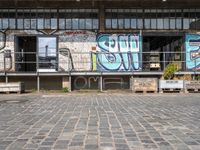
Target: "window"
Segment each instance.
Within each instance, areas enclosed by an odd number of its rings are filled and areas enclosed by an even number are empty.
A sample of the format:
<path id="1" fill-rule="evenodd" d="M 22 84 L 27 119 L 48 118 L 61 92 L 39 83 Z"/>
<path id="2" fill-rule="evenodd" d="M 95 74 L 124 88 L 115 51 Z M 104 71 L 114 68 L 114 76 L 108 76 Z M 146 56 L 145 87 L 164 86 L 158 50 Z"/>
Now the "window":
<path id="1" fill-rule="evenodd" d="M 39 69 L 43 69 L 52 70 L 50 71 L 55 70 L 53 71 L 57 70 L 58 59 L 57 54 L 57 38 L 55 37 L 38 37 L 38 49 L 39 57 L 38 55 L 39 65 Z"/>
<path id="2" fill-rule="evenodd" d="M 27 29 L 25 30 L 34 29 L 81 29 L 86 30 L 84 29 L 90 30 L 99 28 L 98 9 L 30 9 L 26 8 L 28 9 L 0 9 L 0 29 L 21 29 L 19 30 Z"/>
<path id="3" fill-rule="evenodd" d="M 196 29 L 199 30 L 200 30 L 200 9 L 196 9 Z"/>
<path id="4" fill-rule="evenodd" d="M 189 14 L 189 9 L 184 9 L 183 12 L 183 29 L 189 29 L 190 27 L 190 14 L 189 16 L 190 12 Z"/>
<path id="5" fill-rule="evenodd" d="M 176 29 L 182 29 L 182 10 L 178 9 L 176 11 Z"/>
<path id="6" fill-rule="evenodd" d="M 148 9 L 146 10 L 145 11 L 144 17 L 145 15 L 144 20 L 144 28 L 146 29 L 150 29 L 151 27 L 151 17 L 150 10 Z"/>

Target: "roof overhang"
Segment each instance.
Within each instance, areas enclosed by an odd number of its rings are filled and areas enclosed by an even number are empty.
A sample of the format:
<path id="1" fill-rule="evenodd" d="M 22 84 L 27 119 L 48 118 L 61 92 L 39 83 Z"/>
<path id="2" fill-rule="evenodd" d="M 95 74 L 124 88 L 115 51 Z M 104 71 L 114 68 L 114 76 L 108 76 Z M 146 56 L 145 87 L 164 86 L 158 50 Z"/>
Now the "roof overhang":
<path id="1" fill-rule="evenodd" d="M 103 6 L 110 8 L 110 7 L 123 8 L 121 7 L 127 8 L 131 7 L 132 8 L 200 8 L 200 4 L 199 0 L 165 0 L 167 1 L 159 0 L 1 0 L 0 2 L 0 6 L 1 8 L 12 7 L 56 7 L 69 7 L 71 8 L 76 7 L 74 8 L 78 7 L 82 8 L 83 7 L 98 7 L 101 5 L 105 5 Z"/>

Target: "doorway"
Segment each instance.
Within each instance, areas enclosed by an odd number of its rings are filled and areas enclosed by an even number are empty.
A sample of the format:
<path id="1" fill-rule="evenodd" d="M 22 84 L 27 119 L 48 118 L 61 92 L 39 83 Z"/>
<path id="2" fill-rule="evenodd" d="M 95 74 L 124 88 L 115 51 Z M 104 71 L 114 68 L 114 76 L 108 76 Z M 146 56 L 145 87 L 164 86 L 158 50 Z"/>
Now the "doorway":
<path id="1" fill-rule="evenodd" d="M 37 40 L 36 36 L 16 36 L 15 39 L 16 46 L 15 61 L 15 65 L 16 71 L 27 72 L 35 72 L 36 70 L 36 56 L 37 44 Z"/>
<path id="2" fill-rule="evenodd" d="M 184 48 L 184 44 L 183 40 L 184 40 L 183 36 L 169 36 L 171 35 L 165 36 L 156 36 L 150 35 L 152 36 L 144 36 L 143 39 L 143 53 L 144 51 L 143 58 L 143 70 L 150 70 L 159 71 L 163 71 L 168 64 L 172 62 L 179 62 L 181 67 L 182 65 L 183 67 L 184 59 L 184 53 L 183 55 Z"/>

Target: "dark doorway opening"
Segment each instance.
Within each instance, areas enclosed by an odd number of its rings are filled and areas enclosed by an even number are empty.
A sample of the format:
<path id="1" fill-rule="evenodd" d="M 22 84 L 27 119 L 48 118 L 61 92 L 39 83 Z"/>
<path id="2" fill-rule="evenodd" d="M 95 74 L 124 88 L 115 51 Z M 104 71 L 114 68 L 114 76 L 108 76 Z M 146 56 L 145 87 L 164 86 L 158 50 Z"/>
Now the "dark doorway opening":
<path id="1" fill-rule="evenodd" d="M 36 40 L 37 42 L 36 36 L 16 36 L 16 51 L 15 58 L 16 62 L 15 65 L 16 71 L 28 72 L 32 72 L 36 71 L 36 53 L 37 45 Z"/>
<path id="2" fill-rule="evenodd" d="M 172 62 L 178 62 L 181 66 L 182 67 L 184 63 L 184 40 L 183 36 L 144 36 L 143 39 L 143 70 L 150 70 L 159 71 L 163 71 L 168 64 Z"/>

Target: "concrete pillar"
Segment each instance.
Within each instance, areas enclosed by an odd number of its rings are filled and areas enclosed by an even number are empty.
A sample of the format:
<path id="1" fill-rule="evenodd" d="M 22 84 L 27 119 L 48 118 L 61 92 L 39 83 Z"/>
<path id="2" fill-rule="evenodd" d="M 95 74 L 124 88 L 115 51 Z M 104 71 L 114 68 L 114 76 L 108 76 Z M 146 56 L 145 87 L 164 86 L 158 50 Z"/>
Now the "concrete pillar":
<path id="1" fill-rule="evenodd" d="M 71 76 L 67 77 L 66 76 L 62 77 L 62 88 L 68 88 L 69 92 L 71 92 Z"/>
<path id="2" fill-rule="evenodd" d="M 41 77 L 37 76 L 37 92 L 40 92 L 40 78 Z"/>
<path id="3" fill-rule="evenodd" d="M 8 76 L 6 74 L 5 81 L 6 83 L 10 82 L 8 80 Z"/>
<path id="4" fill-rule="evenodd" d="M 5 74 L 5 80 L 7 84 L 8 82 L 8 77 L 6 72 Z"/>
<path id="5" fill-rule="evenodd" d="M 103 90 L 103 80 L 102 76 L 100 76 L 99 85 L 101 93 Z"/>
<path id="6" fill-rule="evenodd" d="M 130 79 L 130 90 L 133 91 L 133 76 L 131 76 Z"/>

